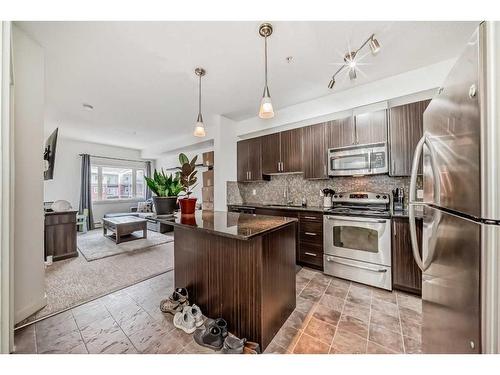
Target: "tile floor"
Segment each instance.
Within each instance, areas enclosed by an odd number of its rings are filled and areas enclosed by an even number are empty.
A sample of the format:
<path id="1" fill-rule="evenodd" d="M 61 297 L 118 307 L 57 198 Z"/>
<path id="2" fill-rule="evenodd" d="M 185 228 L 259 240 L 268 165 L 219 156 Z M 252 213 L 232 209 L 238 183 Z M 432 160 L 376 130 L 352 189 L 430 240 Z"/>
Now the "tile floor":
<path id="1" fill-rule="evenodd" d="M 265 353 L 420 353 L 421 300 L 413 296 L 401 293 L 392 293 L 330 277 L 309 269 L 302 269 L 297 275 L 297 307 L 267 348 Z M 173 272 L 169 272 L 39 322 L 16 332 L 15 339 L 16 353 L 215 353 L 196 344 L 191 336 L 175 328 L 172 323 L 172 316 L 162 314 L 158 307 L 159 301 L 173 290 Z"/>

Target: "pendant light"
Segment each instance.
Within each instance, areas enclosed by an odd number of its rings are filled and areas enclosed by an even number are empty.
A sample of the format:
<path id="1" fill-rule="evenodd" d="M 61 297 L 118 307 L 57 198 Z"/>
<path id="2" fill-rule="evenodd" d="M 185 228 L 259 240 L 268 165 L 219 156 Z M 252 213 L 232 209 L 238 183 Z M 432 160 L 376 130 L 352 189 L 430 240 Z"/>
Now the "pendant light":
<path id="1" fill-rule="evenodd" d="M 263 96 L 261 100 L 259 112 L 259 117 L 263 119 L 268 119 L 274 117 L 273 104 L 272 106 L 271 98 L 269 93 L 267 75 L 267 38 L 272 34 L 273 30 L 271 23 L 265 23 L 260 25 L 259 30 L 259 36 L 264 37 L 265 43 L 265 85 L 263 93 Z"/>
<path id="2" fill-rule="evenodd" d="M 197 119 L 194 130 L 193 135 L 199 137 L 204 137 L 206 134 L 202 116 L 201 111 L 201 81 L 202 77 L 206 74 L 206 71 L 202 68 L 199 67 L 195 69 L 195 73 L 199 78 L 199 110 Z"/>

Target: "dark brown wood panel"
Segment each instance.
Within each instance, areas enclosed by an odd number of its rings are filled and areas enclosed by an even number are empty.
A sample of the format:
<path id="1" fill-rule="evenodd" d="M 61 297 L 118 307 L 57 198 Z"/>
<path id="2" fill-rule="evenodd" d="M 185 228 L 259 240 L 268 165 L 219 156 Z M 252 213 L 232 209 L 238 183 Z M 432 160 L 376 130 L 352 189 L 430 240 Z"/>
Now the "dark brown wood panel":
<path id="1" fill-rule="evenodd" d="M 358 144 L 366 144 L 382 142 L 387 142 L 387 110 L 381 110 L 372 112 L 361 114 L 355 116 L 356 142 Z"/>
<path id="2" fill-rule="evenodd" d="M 175 228 L 174 258 L 175 266 L 175 285 L 187 287 L 192 303 L 198 304 L 206 316 L 224 318 L 228 323 L 229 331 L 239 337 L 245 337 L 260 344 L 263 349 L 268 345 L 295 307 L 295 222 L 265 235 L 247 241 L 228 238 L 184 228 Z"/>
<path id="3" fill-rule="evenodd" d="M 300 242 L 300 264 L 317 269 L 323 270 L 323 247 L 318 245 L 313 244 L 306 242 Z"/>
<path id="4" fill-rule="evenodd" d="M 202 154 L 203 164 L 204 166 L 209 167 L 209 168 L 214 166 L 214 151 L 209 151 L 211 152 L 206 152 Z"/>
<path id="5" fill-rule="evenodd" d="M 302 148 L 303 128 L 298 128 L 282 132 L 280 136 L 281 138 L 280 142 L 281 148 L 281 156 L 282 168 L 281 172 L 302 172 Z"/>
<path id="6" fill-rule="evenodd" d="M 302 220 L 300 223 L 300 227 L 299 232 L 301 242 L 306 242 L 316 244 L 322 246 L 323 244 L 323 224 L 311 221 Z"/>
<path id="7" fill-rule="evenodd" d="M 431 100 L 427 100 L 394 107 L 389 110 L 389 141 L 390 153 L 389 174 L 392 176 L 410 176 L 413 159 L 414 150 L 423 133 L 423 114 L 428 105 Z M 418 173 L 422 173 L 421 165 Z"/>
<path id="8" fill-rule="evenodd" d="M 393 218 L 392 223 L 392 274 L 393 288 L 421 295 L 422 275 L 420 270 L 414 259 L 412 252 L 410 233 L 409 222 L 408 218 Z M 417 219 L 417 236 L 418 242 L 421 246 L 422 240 L 422 228 L 423 224 L 422 220 Z"/>
<path id="9" fill-rule="evenodd" d="M 325 141 L 325 124 L 321 123 L 303 128 L 303 170 L 305 179 L 323 179 L 328 177 L 327 172 L 327 149 Z"/>
<path id="10" fill-rule="evenodd" d="M 278 164 L 281 160 L 280 145 L 280 133 L 275 133 L 261 137 L 260 136 L 263 153 L 262 151 L 262 173 L 264 174 L 279 173 Z"/>
<path id="11" fill-rule="evenodd" d="M 250 181 L 258 181 L 262 180 L 262 166 L 261 159 L 262 153 L 261 138 L 253 138 L 248 140 L 249 168 Z"/>
<path id="12" fill-rule="evenodd" d="M 248 157 L 249 159 L 249 153 L 248 148 L 249 142 L 245 140 L 237 142 L 237 180 L 241 182 L 248 180 L 249 162 Z"/>
<path id="13" fill-rule="evenodd" d="M 326 138 L 327 148 L 333 148 L 349 146 L 355 144 L 355 135 L 354 118 L 351 116 L 346 118 L 338 119 L 334 120 L 327 123 L 326 128 Z"/>

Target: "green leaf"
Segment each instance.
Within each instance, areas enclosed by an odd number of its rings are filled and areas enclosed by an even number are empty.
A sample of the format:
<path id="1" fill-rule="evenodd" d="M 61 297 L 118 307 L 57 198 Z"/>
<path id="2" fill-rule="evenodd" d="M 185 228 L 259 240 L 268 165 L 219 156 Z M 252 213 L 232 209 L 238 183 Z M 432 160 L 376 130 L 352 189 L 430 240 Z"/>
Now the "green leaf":
<path id="1" fill-rule="evenodd" d="M 189 163 L 189 159 L 187 157 L 184 153 L 180 153 L 179 156 L 179 161 L 181 165 L 181 166 L 187 163 Z"/>

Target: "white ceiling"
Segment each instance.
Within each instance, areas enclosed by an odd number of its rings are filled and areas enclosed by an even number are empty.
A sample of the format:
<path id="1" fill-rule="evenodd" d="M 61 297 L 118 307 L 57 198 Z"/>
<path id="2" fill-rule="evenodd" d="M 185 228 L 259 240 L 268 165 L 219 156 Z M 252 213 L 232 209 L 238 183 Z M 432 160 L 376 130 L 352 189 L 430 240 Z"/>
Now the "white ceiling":
<path id="1" fill-rule="evenodd" d="M 89 141 L 139 149 L 160 145 L 165 138 L 191 133 L 197 112 L 197 78 L 194 74 L 194 67 L 201 66 L 208 70 L 203 82 L 203 112 L 206 120 L 213 114 L 221 114 L 236 120 L 256 116 L 263 87 L 263 40 L 258 35 L 259 22 L 23 22 L 19 25 L 44 47 L 46 66 L 46 123 L 48 128 L 59 126 L 63 135 Z M 477 24 L 473 22 L 273 22 L 274 32 L 269 41 L 269 86 L 275 110 L 329 94 L 328 82 L 348 48 L 355 49 L 373 32 L 383 48 L 375 58 L 369 54 L 363 60 L 362 72 L 354 84 L 359 85 L 455 57 L 459 54 Z M 337 81 L 335 92 L 352 87 L 353 83 L 343 75 Z M 96 108 L 91 112 L 83 110 L 82 103 L 89 103 Z M 287 63 L 286 56 L 293 56 L 293 63 Z"/>

